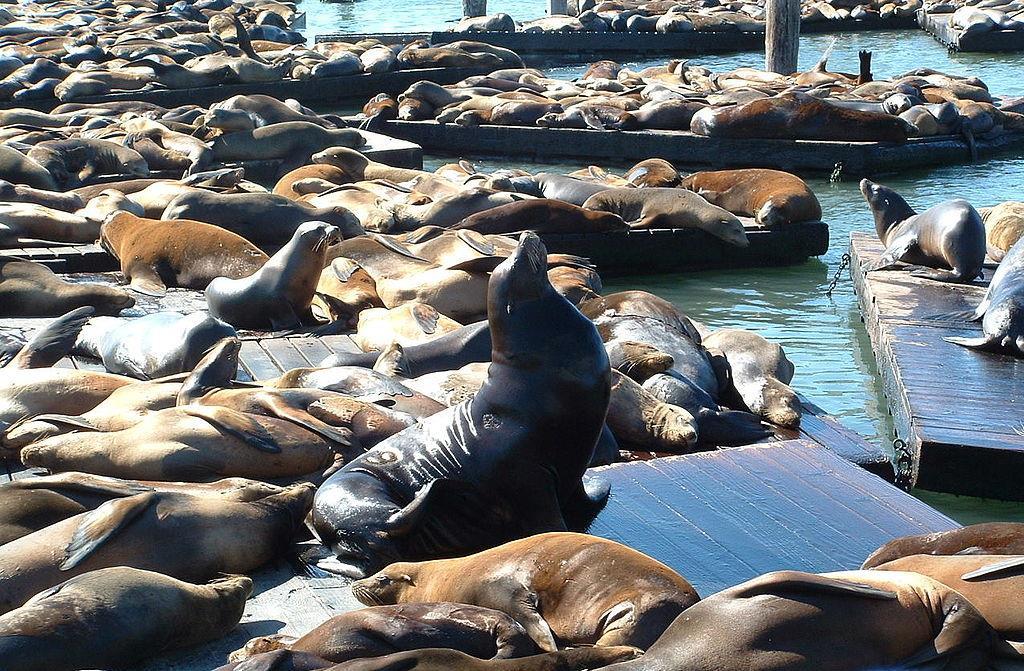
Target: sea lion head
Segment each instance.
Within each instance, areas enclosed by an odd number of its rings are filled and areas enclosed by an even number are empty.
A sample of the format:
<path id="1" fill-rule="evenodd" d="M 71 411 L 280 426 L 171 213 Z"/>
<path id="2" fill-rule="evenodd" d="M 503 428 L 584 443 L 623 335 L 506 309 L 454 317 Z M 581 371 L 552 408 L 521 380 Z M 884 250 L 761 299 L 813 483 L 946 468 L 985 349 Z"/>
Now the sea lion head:
<path id="1" fill-rule="evenodd" d="M 140 155 L 121 161 L 120 168 L 122 174 L 137 177 L 148 177 L 150 173 L 150 169 L 145 158 Z"/>
<path id="2" fill-rule="evenodd" d="M 873 214 L 877 233 L 883 242 L 887 233 L 893 226 L 916 214 L 902 197 L 892 189 L 864 178 L 860 183 L 860 190 Z"/>
<path id="3" fill-rule="evenodd" d="M 249 131 L 256 129 L 256 123 L 253 117 L 247 111 L 229 109 L 215 108 L 211 108 L 204 114 L 203 119 L 204 125 L 210 128 L 215 128 L 227 131 Z"/>
<path id="4" fill-rule="evenodd" d="M 252 579 L 243 575 L 230 575 L 212 581 L 205 586 L 216 594 L 215 607 L 211 609 L 196 609 L 192 612 L 191 617 L 204 619 L 208 622 L 197 622 L 198 626 L 206 625 L 209 631 L 225 631 L 240 620 L 247 599 L 252 595 L 254 587 Z"/>
<path id="5" fill-rule="evenodd" d="M 227 386 L 235 377 L 238 367 L 238 356 L 242 342 L 236 337 L 228 337 L 220 340 L 210 348 L 183 383 L 178 393 L 177 400 L 177 405 L 185 405 L 202 396 L 214 389 Z"/>
<path id="6" fill-rule="evenodd" d="M 364 172 L 370 161 L 361 153 L 351 148 L 336 146 L 312 155 L 312 161 L 317 164 L 329 165 L 345 172 L 346 176 L 354 180 L 363 180 Z"/>
<path id="7" fill-rule="evenodd" d="M 622 340 L 613 340 L 606 343 L 606 347 L 612 367 L 641 384 L 653 375 L 665 372 L 673 366 L 674 360 L 672 356 L 659 350 L 654 346 L 641 342 Z"/>
<path id="8" fill-rule="evenodd" d="M 416 586 L 416 577 L 418 573 L 418 564 L 410 562 L 396 562 L 366 578 L 353 582 L 351 588 L 354 595 L 362 604 L 373 606 L 395 604 L 404 600 L 403 595 L 408 589 Z"/>
<path id="9" fill-rule="evenodd" d="M 714 220 L 710 229 L 714 235 L 729 244 L 741 247 L 745 247 L 749 246 L 749 241 L 742 223 L 738 218 L 727 211 L 723 210 L 715 222 Z"/>
<path id="10" fill-rule="evenodd" d="M 295 238 L 313 253 L 318 254 L 325 254 L 328 247 L 341 242 L 341 233 L 338 227 L 332 225 L 322 221 L 310 221 L 301 225 L 296 229 Z"/>

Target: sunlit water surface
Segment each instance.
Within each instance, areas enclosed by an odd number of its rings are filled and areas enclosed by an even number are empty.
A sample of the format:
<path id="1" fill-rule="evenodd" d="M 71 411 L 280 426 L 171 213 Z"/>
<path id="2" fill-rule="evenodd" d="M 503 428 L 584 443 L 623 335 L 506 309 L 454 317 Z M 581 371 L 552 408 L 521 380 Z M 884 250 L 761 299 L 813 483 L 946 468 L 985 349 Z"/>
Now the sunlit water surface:
<path id="1" fill-rule="evenodd" d="M 873 231 L 870 217 L 854 179 L 831 184 L 823 176 L 808 180 L 818 196 L 830 228 L 831 244 L 827 255 L 795 267 L 612 278 L 605 280 L 606 291 L 645 289 L 669 299 L 693 317 L 713 326 L 750 328 L 783 345 L 796 366 L 795 387 L 874 442 L 889 446 L 893 427 L 882 396 L 877 371 L 849 277 L 844 272 L 831 298 L 824 293 L 847 248 L 851 231 Z M 980 77 L 995 95 L 1024 96 L 1024 54 L 993 55 L 952 54 L 921 31 L 900 32 L 850 33 L 839 35 L 829 65 L 832 70 L 856 72 L 858 50 L 872 50 L 875 76 L 888 76 L 921 67 Z M 1001 158 L 978 165 L 964 165 L 878 176 L 879 180 L 897 189 L 919 210 L 950 197 L 964 197 L 979 206 L 1010 199 L 1023 199 L 1024 159 Z M 399 12 L 394 2 L 367 0 L 351 3 L 303 2 L 310 34 L 333 31 L 364 32 L 438 29 L 461 14 L 460 1 L 405 3 Z M 965 523 L 991 519 L 1024 519 L 1024 506 L 919 491 L 919 496 Z M 540 164 L 517 159 L 481 158 L 465 153 L 483 171 L 507 167 L 572 171 L 578 164 Z M 743 66 L 764 66 L 762 53 L 741 53 L 692 59 L 716 71 Z M 834 38 L 823 34 L 802 37 L 800 60 L 802 68 L 811 67 Z M 491 5 L 491 11 L 505 11 L 520 19 L 543 15 L 544 2 L 513 0 Z M 548 71 L 560 77 L 579 76 L 584 68 L 579 64 L 548 67 Z M 453 157 L 428 157 L 427 166 L 433 168 Z M 660 63 L 655 59 L 628 63 L 635 68 Z M 628 166 L 602 162 L 609 169 Z"/>

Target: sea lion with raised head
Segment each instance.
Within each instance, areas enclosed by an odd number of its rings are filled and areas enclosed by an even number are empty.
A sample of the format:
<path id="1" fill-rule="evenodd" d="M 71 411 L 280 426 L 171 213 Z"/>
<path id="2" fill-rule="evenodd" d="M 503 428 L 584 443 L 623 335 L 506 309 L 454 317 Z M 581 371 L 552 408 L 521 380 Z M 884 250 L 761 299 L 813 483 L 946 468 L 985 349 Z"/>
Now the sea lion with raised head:
<path id="1" fill-rule="evenodd" d="M 943 555 L 971 554 L 1006 555 L 1024 555 L 1024 523 L 1008 522 L 990 522 L 971 525 L 947 531 L 897 538 L 883 545 L 866 559 L 861 568 L 868 569 L 907 556 L 920 554 Z"/>
<path id="2" fill-rule="evenodd" d="M 108 219 L 101 228 L 100 245 L 120 261 L 122 273 L 136 291 L 150 295 L 164 295 L 168 286 L 204 290 L 217 276 L 238 279 L 256 273 L 270 258 L 261 250 L 240 236 L 213 225 L 189 220 L 170 221 L 144 218 L 127 212 L 121 212 Z"/>
<path id="3" fill-rule="evenodd" d="M 790 571 L 768 573 L 702 600 L 681 614 L 642 658 L 606 667 L 613 671 L 793 671 L 810 668 L 837 671 L 919 668 L 926 663 L 938 668 L 1004 668 L 995 663 L 1004 660 L 1019 663 L 1021 657 L 984 619 L 966 598 L 938 582 L 918 574 L 903 572 L 851 571 L 819 575 Z"/>
<path id="4" fill-rule="evenodd" d="M 586 492 L 581 479 L 603 428 L 610 392 L 608 357 L 594 325 L 550 286 L 546 274 L 546 250 L 536 234 L 524 233 L 515 252 L 491 273 L 487 308 L 492 342 L 491 366 L 482 389 L 472 399 L 442 411 L 376 446 L 326 481 L 318 492 L 312 521 L 321 539 L 337 554 L 341 565 L 334 570 L 363 577 L 394 560 L 414 560 L 474 551 L 533 533 L 562 530 L 593 514 L 608 492 Z M 570 367 L 562 354 L 567 346 L 574 351 Z"/>
<path id="5" fill-rule="evenodd" d="M 73 283 L 62 280 L 47 267 L 30 261 L 0 261 L 0 315 L 33 317 L 40 316 L 57 316 L 80 307 L 92 307 L 99 315 L 115 315 L 135 304 L 134 298 L 122 289 L 96 283 Z"/>
<path id="6" fill-rule="evenodd" d="M 312 221 L 300 225 L 286 245 L 250 276 L 239 278 L 219 277 L 210 282 L 205 292 L 210 311 L 213 316 L 239 328 L 258 329 L 279 329 L 297 327 L 311 321 L 310 306 L 324 265 L 328 247 L 339 242 L 342 237 L 336 227 L 320 221 Z"/>
<path id="7" fill-rule="evenodd" d="M 21 671 L 73 671 L 84 668 L 120 668 L 168 650 L 212 641 L 230 632 L 241 619 L 245 603 L 253 590 L 252 580 L 244 576 L 221 577 L 205 585 L 192 584 L 155 572 L 115 565 L 79 575 L 39 593 L 23 606 L 0 617 L 0 655 L 6 664 Z"/>
<path id="8" fill-rule="evenodd" d="M 276 556 L 300 526 L 310 504 L 314 489 L 312 485 L 301 484 L 250 502 L 227 501 L 217 497 L 192 496 L 184 493 L 148 492 L 108 501 L 92 511 L 72 517 L 0 547 L 0 565 L 6 577 L 0 588 L 0 612 L 7 612 L 24 604 L 30 597 L 71 577 L 110 566 L 125 566 L 162 573 L 180 580 L 199 582 L 227 573 L 244 573 L 254 570 Z M 165 541 L 174 538 L 175 552 L 165 552 Z"/>
<path id="9" fill-rule="evenodd" d="M 980 215 L 967 201 L 960 199 L 945 201 L 918 215 L 895 190 L 862 178 L 859 188 L 873 215 L 877 233 L 886 248 L 879 258 L 865 267 L 866 272 L 890 269 L 900 262 L 916 265 L 926 266 L 929 270 L 915 270 L 913 275 L 946 282 L 970 282 L 981 274 L 987 248 L 985 227 Z"/>
<path id="10" fill-rule="evenodd" d="M 766 169 L 742 169 L 738 170 L 706 171 L 691 174 L 682 180 L 681 187 L 698 193 L 709 202 L 738 215 L 752 217 L 762 226 L 772 226 L 805 221 L 819 221 L 823 213 L 816 197 L 804 181 L 791 173 Z"/>
<path id="11" fill-rule="evenodd" d="M 523 625 L 532 639 L 545 651 L 556 651 L 558 642 L 564 645 L 630 646 L 642 648 L 650 647 L 679 614 L 699 600 L 698 594 L 686 580 L 664 564 L 619 543 L 589 535 L 563 532 L 542 534 L 514 541 L 465 557 L 413 563 L 399 562 L 351 585 L 354 595 L 365 604 L 381 604 L 448 600 L 503 610 Z"/>

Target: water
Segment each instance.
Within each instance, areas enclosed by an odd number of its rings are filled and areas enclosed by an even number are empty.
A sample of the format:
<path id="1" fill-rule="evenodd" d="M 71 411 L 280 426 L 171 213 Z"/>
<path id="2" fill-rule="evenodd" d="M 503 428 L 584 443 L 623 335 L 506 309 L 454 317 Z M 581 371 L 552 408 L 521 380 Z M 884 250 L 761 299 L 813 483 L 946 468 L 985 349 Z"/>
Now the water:
<path id="1" fill-rule="evenodd" d="M 605 281 L 606 292 L 641 288 L 667 298 L 689 314 L 713 327 L 746 327 L 782 344 L 797 367 L 794 385 L 845 424 L 877 443 L 890 446 L 893 432 L 871 350 L 848 274 L 844 272 L 831 299 L 824 293 L 845 252 L 851 231 L 874 231 L 871 217 L 854 180 L 830 184 L 824 177 L 807 180 L 817 195 L 830 228 L 831 244 L 827 255 L 794 267 L 613 278 Z M 831 70 L 857 72 L 857 51 L 873 51 L 873 71 L 881 78 L 921 67 L 980 77 L 997 96 L 1024 96 L 1024 54 L 952 54 L 922 31 L 882 32 L 803 36 L 799 61 L 803 70 L 812 66 L 833 40 L 837 39 L 829 65 Z M 963 165 L 877 176 L 877 180 L 897 189 L 914 206 L 921 210 L 946 198 L 962 197 L 979 206 L 1012 199 L 1023 200 L 1024 158 L 1003 158 L 976 165 Z M 376 0 L 331 4 L 303 0 L 310 33 L 334 31 L 378 32 L 438 29 L 461 14 L 460 0 L 414 4 L 395 12 L 394 4 Z M 1024 505 L 918 492 L 920 497 L 964 523 L 998 519 L 1024 520 Z M 516 159 L 481 158 L 466 154 L 482 171 L 511 167 L 568 172 L 580 167 L 577 163 L 537 163 Z M 718 71 L 744 66 L 763 67 L 763 54 L 754 52 L 696 58 L 692 61 Z M 520 19 L 543 16 L 545 3 L 532 0 L 515 0 L 491 5 L 491 11 L 505 11 Z M 555 77 L 579 76 L 586 66 L 573 64 L 545 68 Z M 662 59 L 625 62 L 635 68 L 664 63 Z M 428 169 L 450 161 L 450 157 L 427 157 Z M 605 162 L 609 169 L 629 167 Z"/>

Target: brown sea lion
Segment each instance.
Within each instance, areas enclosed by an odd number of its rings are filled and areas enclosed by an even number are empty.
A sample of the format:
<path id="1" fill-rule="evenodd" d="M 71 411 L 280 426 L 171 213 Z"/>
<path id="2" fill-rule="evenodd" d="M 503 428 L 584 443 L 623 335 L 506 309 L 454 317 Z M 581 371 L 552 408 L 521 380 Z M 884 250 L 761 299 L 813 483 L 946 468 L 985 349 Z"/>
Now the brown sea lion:
<path id="1" fill-rule="evenodd" d="M 242 237 L 216 226 L 189 220 L 160 220 L 143 218 L 127 212 L 121 212 L 108 219 L 101 228 L 100 245 L 120 261 L 122 272 L 135 290 L 148 295 L 164 295 L 168 286 L 203 290 L 217 277 L 236 279 L 247 277 L 258 271 L 270 259 L 265 253 Z"/>
<path id="2" fill-rule="evenodd" d="M 385 306 L 377 292 L 373 277 L 356 262 L 345 258 L 335 258 L 321 273 L 311 306 L 314 316 L 324 321 L 339 321 L 353 328 L 356 327 L 359 313 L 364 309 Z"/>
<path id="3" fill-rule="evenodd" d="M 392 309 L 380 308 L 368 308 L 359 313 L 356 333 L 351 337 L 363 351 L 382 350 L 395 341 L 401 345 L 413 345 L 432 340 L 457 329 L 462 325 L 446 316 L 429 304 L 411 302 Z"/>
<path id="4" fill-rule="evenodd" d="M 0 547 L 0 563 L 5 579 L 0 586 L 0 611 L 7 612 L 24 604 L 30 597 L 71 577 L 110 566 L 125 566 L 158 572 L 183 580 L 198 582 L 226 573 L 245 573 L 259 567 L 274 557 L 292 537 L 309 508 L 315 487 L 304 483 L 251 502 L 233 502 L 216 498 L 166 492 L 147 492 L 106 502 L 94 510 L 65 520 L 6 544 Z M 164 543 L 174 538 L 175 552 L 167 552 Z"/>
<path id="5" fill-rule="evenodd" d="M 1024 640 L 1024 611 L 1020 607 L 1019 597 L 1024 589 L 1024 555 L 991 555 L 979 554 L 957 555 L 938 555 L 922 554 L 908 556 L 876 566 L 873 570 L 886 571 L 905 571 L 925 575 L 947 586 L 967 598 L 993 628 L 1007 640 L 1018 641 Z"/>
<path id="6" fill-rule="evenodd" d="M 980 208 L 980 212 L 985 226 L 989 254 L 999 261 L 1012 245 L 1024 235 L 1024 203 L 1013 201 L 1007 201 L 990 208 Z"/>
<path id="7" fill-rule="evenodd" d="M 590 197 L 584 204 L 584 208 L 616 214 L 628 223 L 630 228 L 698 228 L 730 244 L 742 247 L 750 245 L 742 224 L 735 215 L 710 203 L 698 195 L 684 189 L 670 188 L 615 188 L 602 191 Z"/>
<path id="8" fill-rule="evenodd" d="M 617 442 L 625 449 L 631 448 L 647 451 L 677 453 L 691 452 L 696 446 L 698 439 L 695 418 L 683 408 L 663 402 L 644 389 L 636 381 L 613 369 L 611 400 L 606 422 Z"/>
<path id="9" fill-rule="evenodd" d="M 599 324 L 603 317 L 636 316 L 653 319 L 662 322 L 677 331 L 684 334 L 695 343 L 700 343 L 702 339 L 700 333 L 691 320 L 670 302 L 649 292 L 638 290 L 631 290 L 604 295 L 580 305 L 581 313 Z"/>
<path id="10" fill-rule="evenodd" d="M 349 181 L 358 181 L 382 179 L 397 183 L 408 181 L 429 174 L 425 171 L 391 166 L 371 160 L 356 150 L 346 147 L 341 146 L 328 148 L 311 156 L 313 163 L 333 167 L 343 171 Z"/>
<path id="11" fill-rule="evenodd" d="M 333 617 L 300 638 L 286 642 L 277 637 L 261 637 L 249 642 L 244 649 L 231 654 L 230 660 L 237 661 L 247 658 L 246 649 L 265 651 L 283 646 L 292 652 L 307 653 L 333 663 L 340 663 L 353 659 L 382 656 L 402 651 L 429 648 L 450 648 L 481 659 L 518 658 L 538 653 L 538 649 L 520 624 L 503 612 L 473 605 L 449 603 L 408 603 L 359 609 Z"/>
<path id="12" fill-rule="evenodd" d="M 616 542 L 582 534 L 558 532 L 535 535 L 462 558 L 392 564 L 378 573 L 351 584 L 354 595 L 364 603 L 373 604 L 437 601 L 454 601 L 503 610 L 516 619 L 544 651 L 555 651 L 559 640 L 564 645 L 589 644 L 603 646 L 629 645 L 643 649 L 654 643 L 673 619 L 700 599 L 687 581 L 662 563 Z"/>
<path id="13" fill-rule="evenodd" d="M 971 525 L 948 531 L 897 538 L 883 545 L 866 559 L 862 568 L 867 569 L 907 556 L 921 554 L 944 555 L 970 554 L 1007 555 L 1024 555 L 1024 523 L 1006 522 L 990 522 Z"/>
<path id="14" fill-rule="evenodd" d="M 75 243 L 94 243 L 98 236 L 99 228 L 98 220 L 85 216 L 83 212 L 67 212 L 32 203 L 6 202 L 0 204 L 0 244 L 13 247 L 24 246 L 28 243 L 36 244 L 40 241 Z"/>
<path id="15" fill-rule="evenodd" d="M 680 174 L 671 163 L 663 159 L 653 158 L 639 162 L 625 172 L 624 176 L 627 181 L 639 187 L 674 187 L 679 186 L 682 179 Z"/>
<path id="16" fill-rule="evenodd" d="M 240 622 L 246 600 L 253 591 L 252 579 L 244 576 L 223 577 L 204 585 L 195 585 L 155 572 L 116 565 L 81 574 L 39 593 L 23 606 L 0 617 L 0 656 L 9 667 L 21 671 L 73 671 L 84 668 L 120 668 L 168 650 L 208 642 L 225 635 Z"/>
<path id="17" fill-rule="evenodd" d="M 26 261 L 0 261 L 0 314 L 7 316 L 58 316 L 79 307 L 92 306 L 99 315 L 115 315 L 135 304 L 134 298 L 122 289 L 94 283 L 70 283 L 59 278 L 47 267 L 37 263 Z"/>
<path id="18" fill-rule="evenodd" d="M 852 571 L 820 575 L 789 571 L 769 573 L 708 597 L 681 614 L 639 660 L 609 666 L 610 671 L 794 671 L 798 669 L 827 669 L 831 671 L 919 668 L 921 664 L 931 664 L 934 668 L 997 669 L 1001 660 L 1019 662 L 1021 656 L 988 625 L 966 598 L 931 578 L 908 572 Z"/>
<path id="19" fill-rule="evenodd" d="M 293 200 L 301 200 L 307 193 L 297 190 L 297 184 L 310 179 L 321 180 L 334 184 L 344 184 L 353 181 L 345 171 L 334 166 L 315 163 L 310 165 L 301 166 L 283 175 L 277 182 L 272 190 L 273 194 L 284 196 Z"/>
<path id="20" fill-rule="evenodd" d="M 820 205 L 816 197 L 804 181 L 795 175 L 777 170 L 758 169 L 707 171 L 694 173 L 683 180 L 681 186 L 696 192 L 710 202 L 737 215 L 754 217 L 764 227 L 804 221 L 820 221 L 822 214 Z"/>
<path id="21" fill-rule="evenodd" d="M 365 144 L 365 139 L 358 130 L 346 128 L 329 129 L 307 121 L 289 121 L 261 127 L 248 131 L 239 131 L 220 136 L 212 144 L 214 160 L 222 163 L 236 161 L 271 160 L 275 159 L 283 161 L 279 173 L 285 173 L 308 162 L 313 154 L 331 146 L 359 147 Z"/>
<path id="22" fill-rule="evenodd" d="M 239 328 L 260 329 L 279 329 L 296 327 L 311 321 L 310 307 L 329 247 L 338 243 L 342 237 L 338 228 L 321 221 L 309 221 L 297 227 L 289 242 L 249 276 L 234 278 L 222 276 L 212 280 L 206 288 L 205 295 L 211 314 Z"/>
<path id="23" fill-rule="evenodd" d="M 569 266 L 557 266 L 548 270 L 548 279 L 557 292 L 576 306 L 584 301 L 593 299 L 599 296 L 603 288 L 599 274 L 594 269 Z"/>
<path id="24" fill-rule="evenodd" d="M 55 413 L 80 414 L 93 408 L 105 399 L 117 388 L 136 381 L 131 378 L 103 372 L 64 368 L 35 368 L 19 369 L 6 367 L 0 370 L 0 426 L 14 422 L 20 419 L 45 413 Z"/>
<path id="25" fill-rule="evenodd" d="M 493 208 L 471 215 L 450 228 L 458 230 L 469 230 L 485 234 L 502 234 L 530 230 L 539 233 L 578 233 L 628 230 L 626 223 L 616 214 L 596 211 L 592 208 L 584 208 L 562 201 L 541 198 L 521 201 Z"/>

